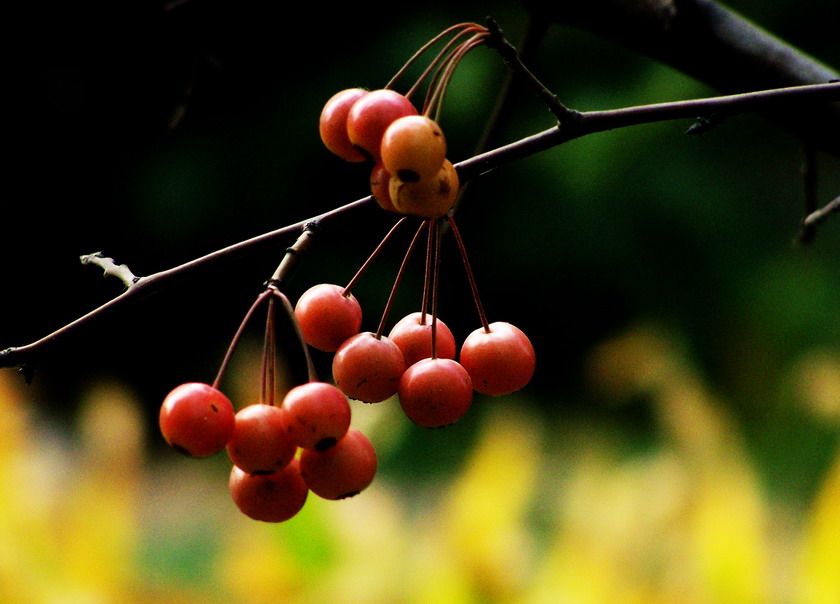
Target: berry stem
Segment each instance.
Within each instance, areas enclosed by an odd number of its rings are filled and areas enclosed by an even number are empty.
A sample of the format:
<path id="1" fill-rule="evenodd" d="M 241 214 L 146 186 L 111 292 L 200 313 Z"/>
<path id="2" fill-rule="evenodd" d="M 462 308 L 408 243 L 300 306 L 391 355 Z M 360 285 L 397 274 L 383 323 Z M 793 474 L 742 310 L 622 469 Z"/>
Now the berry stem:
<path id="1" fill-rule="evenodd" d="M 435 36 L 414 53 L 403 66 L 391 79 L 385 86 L 386 89 L 392 88 L 398 79 L 403 76 L 419 57 L 426 52 L 429 48 L 442 39 L 453 32 L 459 30 L 463 30 L 448 44 L 446 48 L 450 47 L 454 42 L 459 37 L 470 31 L 478 29 L 482 29 L 486 31 L 486 28 L 476 23 L 461 23 L 449 27 Z M 410 98 L 410 96 L 427 76 L 431 68 L 435 63 L 440 61 L 443 51 L 436 57 L 430 64 L 405 96 Z"/>
<path id="2" fill-rule="evenodd" d="M 231 341 L 212 385 L 214 388 L 219 389 L 220 384 L 234 351 L 240 340 L 245 328 L 256 310 L 259 306 L 271 293 L 269 289 L 265 289 L 257 298 L 246 313 Z"/>
<path id="3" fill-rule="evenodd" d="M 392 227 L 368 258 L 358 270 L 349 283 L 344 287 L 343 294 L 345 297 L 349 296 L 353 288 L 357 282 L 379 254 L 389 239 L 391 238 L 401 224 L 402 225 L 408 218 L 408 216 L 404 216 L 392 226 Z"/>
<path id="4" fill-rule="evenodd" d="M 280 301 L 281 305 L 292 325 L 295 331 L 305 359 L 307 367 L 308 379 L 310 382 L 317 381 L 317 374 L 309 350 L 309 348 L 305 341 L 302 331 L 294 313 L 294 308 L 287 296 L 274 286 L 270 286 L 269 290 L 271 291 L 272 295 Z"/>
<path id="5" fill-rule="evenodd" d="M 438 122 L 444 97 L 456 68 L 465 55 L 475 47 L 485 43 L 489 35 L 487 30 L 477 33 L 457 47 L 438 68 L 433 79 L 434 85 L 430 86 L 426 101 L 424 105 L 424 113 Z"/>
<path id="6" fill-rule="evenodd" d="M 481 302 L 473 272 L 470 265 L 465 245 L 455 222 L 454 218 L 451 214 L 446 216 L 453 234 L 456 240 L 465 269 L 467 277 L 480 319 L 482 325 L 486 333 L 490 332 L 488 321 Z"/>
<path id="7" fill-rule="evenodd" d="M 438 306 L 439 276 L 441 261 L 440 247 L 441 245 L 441 237 L 439 220 L 436 218 L 431 221 L 431 228 L 434 232 L 434 265 L 432 278 L 431 305 L 432 316 L 431 325 L 431 359 L 437 359 L 437 326 Z"/>
<path id="8" fill-rule="evenodd" d="M 417 230 L 411 241 L 398 271 L 393 285 L 388 297 L 376 334 L 376 338 L 380 339 L 384 331 L 386 323 L 392 307 L 396 292 L 405 272 L 409 260 L 415 248 L 424 229 L 428 225 L 429 220 L 423 220 Z"/>
<path id="9" fill-rule="evenodd" d="M 266 289 L 260 293 L 245 315 L 231 341 L 212 385 L 218 389 L 228 365 L 246 327 L 258 307 L 269 297 L 278 294 L 285 298 L 280 292 L 279 287 L 282 281 L 291 268 L 298 255 L 309 247 L 312 238 L 317 228 L 317 221 L 311 221 L 302 225 L 302 230 L 294 244 L 286 249 L 284 256 L 270 279 L 266 282 Z M 269 357 L 274 360 L 276 351 L 276 341 L 273 325 L 273 307 L 269 305 L 263 355 L 263 365 Z M 267 370 L 264 365 L 262 371 L 261 397 L 264 402 L 266 393 L 265 384 Z M 302 335 L 292 312 L 290 317 L 302 341 Z M 269 396 L 273 402 L 274 367 L 271 371 L 272 391 Z M 304 347 L 308 365 L 312 374 L 312 366 L 308 354 L 308 350 Z"/>
<path id="10" fill-rule="evenodd" d="M 269 297 L 268 301 L 266 323 L 264 338 L 263 352 L 261 362 L 261 383 L 260 402 L 266 404 L 273 405 L 274 403 L 276 352 L 276 342 L 274 320 L 274 297 Z"/>

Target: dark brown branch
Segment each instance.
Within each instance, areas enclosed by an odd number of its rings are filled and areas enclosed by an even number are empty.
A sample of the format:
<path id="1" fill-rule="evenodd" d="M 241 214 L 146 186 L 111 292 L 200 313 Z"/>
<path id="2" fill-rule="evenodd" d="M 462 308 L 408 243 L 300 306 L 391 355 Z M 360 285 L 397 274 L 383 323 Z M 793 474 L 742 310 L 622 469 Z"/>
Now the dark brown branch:
<path id="1" fill-rule="evenodd" d="M 617 128 L 674 119 L 691 119 L 697 116 L 724 113 L 728 115 L 779 105 L 787 107 L 808 101 L 810 112 L 818 102 L 840 101 L 840 83 L 764 91 L 705 99 L 656 104 L 615 110 L 578 113 L 577 119 L 461 162 L 456 165 L 463 182 L 511 162 L 540 152 L 585 135 Z M 18 366 L 26 369 L 41 352 L 57 340 L 75 333 L 91 322 L 109 315 L 128 304 L 160 291 L 194 274 L 214 266 L 221 261 L 243 256 L 274 245 L 308 225 L 323 227 L 374 202 L 369 196 L 325 213 L 252 238 L 167 270 L 134 280 L 123 293 L 91 312 L 33 343 L 0 351 L 0 368 Z M 32 375 L 30 366 L 27 375 Z"/>
<path id="2" fill-rule="evenodd" d="M 216 251 L 178 266 L 144 277 L 137 278 L 124 292 L 97 308 L 46 336 L 27 345 L 0 350 L 0 367 L 21 367 L 28 379 L 31 379 L 31 367 L 27 368 L 39 355 L 56 341 L 71 336 L 93 321 L 104 319 L 127 305 L 159 292 L 198 273 L 208 270 L 222 261 L 228 261 L 275 245 L 309 225 L 326 226 L 347 213 L 355 211 L 372 202 L 371 196 L 347 204 L 325 213 L 263 234 Z"/>
<path id="3" fill-rule="evenodd" d="M 584 2 L 566 2 L 560 0 L 550 3 L 535 3 L 534 11 L 544 19 L 581 28 L 607 39 L 615 41 L 691 76 L 727 94 L 830 82 L 840 78 L 837 71 L 773 36 L 741 16 L 711 0 L 591 0 Z M 840 156 L 840 105 L 822 105 L 804 114 L 772 110 L 765 111 L 765 116 L 821 149 Z"/>
<path id="4" fill-rule="evenodd" d="M 456 165 L 463 180 L 482 174 L 515 160 L 532 155 L 582 136 L 618 128 L 669 120 L 688 119 L 716 114 L 732 115 L 777 106 L 783 106 L 793 113 L 800 113 L 792 109 L 799 103 L 808 103 L 840 101 L 840 82 L 754 92 L 693 100 L 646 105 L 614 110 L 581 112 L 575 120 L 525 138 L 508 145 L 474 157 Z M 809 112 L 820 106 L 808 104 Z"/>

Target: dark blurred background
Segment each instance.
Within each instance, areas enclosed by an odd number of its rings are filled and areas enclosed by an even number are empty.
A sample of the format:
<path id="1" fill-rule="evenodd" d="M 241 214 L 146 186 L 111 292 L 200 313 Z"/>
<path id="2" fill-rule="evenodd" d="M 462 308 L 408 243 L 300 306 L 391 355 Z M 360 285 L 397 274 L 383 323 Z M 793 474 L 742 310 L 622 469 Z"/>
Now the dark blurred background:
<path id="1" fill-rule="evenodd" d="M 143 276 L 367 195 L 367 167 L 345 164 L 327 153 L 317 136 L 317 121 L 322 105 L 335 91 L 352 86 L 380 88 L 420 45 L 450 24 L 493 16 L 516 45 L 530 17 L 524 4 L 475 2 L 372 5 L 295 4 L 295 15 L 280 2 L 199 0 L 167 4 L 156 2 L 37 3 L 19 7 L 11 25 L 20 36 L 12 51 L 12 144 L 0 228 L 4 254 L 0 303 L 0 349 L 33 341 L 110 299 L 122 286 L 77 259 L 99 250 Z M 474 183 L 458 217 L 490 319 L 515 322 L 532 337 L 540 360 L 531 391 L 546 419 L 565 413 L 602 415 L 646 430 L 646 407 L 601 407 L 584 392 L 581 366 L 592 345 L 638 321 L 655 320 L 680 333 L 695 360 L 748 426 L 765 433 L 776 372 L 805 348 L 840 346 L 840 220 L 829 220 L 806 250 L 792 245 L 802 214 L 799 141 L 757 117 L 743 115 L 698 138 L 681 135 L 689 123 L 662 123 L 594 135 L 501 169 Z M 118 376 L 138 389 L 152 419 L 165 392 L 186 380 L 211 381 L 231 336 L 291 239 L 266 252 L 222 265 L 196 283 L 168 290 L 58 346 L 40 368 L 31 387 L 50 414 L 68 414 L 91 376 Z M 713 95 L 714 89 L 586 32 L 552 24 L 530 67 L 567 104 L 582 111 Z M 459 68 L 441 120 L 454 162 L 470 156 L 493 107 L 506 70 L 492 50 L 478 49 Z M 828 64 L 840 67 L 840 5 L 812 0 L 738 0 L 728 5 Z M 346 283 L 394 220 L 373 208 L 325 235 L 299 263 L 287 289 L 291 299 L 318 281 Z M 445 249 L 441 314 L 459 338 L 478 326 L 454 246 Z M 404 245 L 401 238 L 358 285 L 367 329 L 375 328 Z M 519 90 L 513 97 L 512 117 L 493 138 L 497 145 L 549 128 L 553 119 L 535 99 Z M 823 203 L 840 193 L 839 159 L 820 156 L 819 196 Z M 401 291 L 395 316 L 415 309 L 421 279 L 418 268 Z M 816 455 L 813 476 L 828 457 Z M 826 429 L 819 446 L 837 437 Z"/>

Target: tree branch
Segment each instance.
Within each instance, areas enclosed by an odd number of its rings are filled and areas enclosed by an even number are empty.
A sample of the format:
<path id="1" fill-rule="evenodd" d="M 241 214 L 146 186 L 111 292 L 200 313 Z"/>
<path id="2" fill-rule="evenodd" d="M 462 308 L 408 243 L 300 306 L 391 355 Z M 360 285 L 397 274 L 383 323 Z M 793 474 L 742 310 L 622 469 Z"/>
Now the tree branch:
<path id="1" fill-rule="evenodd" d="M 792 107 L 808 103 L 809 113 L 819 107 L 819 102 L 840 101 L 840 83 L 834 83 L 763 91 L 704 99 L 655 104 L 614 110 L 576 113 L 576 118 L 534 135 L 458 163 L 456 167 L 463 183 L 511 162 L 540 152 L 582 136 L 612 129 L 666 120 L 687 119 L 716 114 L 732 115 L 743 112 L 782 106 L 792 113 Z M 274 245 L 308 225 L 312 228 L 325 227 L 373 203 L 372 197 L 368 196 L 317 216 L 303 220 L 230 246 L 173 268 L 144 277 L 131 277 L 125 291 L 100 307 L 33 343 L 0 351 L 0 368 L 20 366 L 29 379 L 32 374 L 32 365 L 39 355 L 56 341 L 72 335 L 93 321 L 109 316 L 129 303 L 158 292 L 175 283 L 218 264 Z M 88 259 L 100 257 L 92 254 Z"/>
<path id="2" fill-rule="evenodd" d="M 838 71 L 771 35 L 753 23 L 711 0 L 590 0 L 586 2 L 568 2 L 560 0 L 551 3 L 534 3 L 533 10 L 548 20 L 581 28 L 609 40 L 615 41 L 691 76 L 727 94 L 830 82 L 840 79 Z M 766 117 L 823 150 L 840 156 L 840 105 L 825 105 L 803 114 L 792 114 L 786 111 L 763 110 Z"/>

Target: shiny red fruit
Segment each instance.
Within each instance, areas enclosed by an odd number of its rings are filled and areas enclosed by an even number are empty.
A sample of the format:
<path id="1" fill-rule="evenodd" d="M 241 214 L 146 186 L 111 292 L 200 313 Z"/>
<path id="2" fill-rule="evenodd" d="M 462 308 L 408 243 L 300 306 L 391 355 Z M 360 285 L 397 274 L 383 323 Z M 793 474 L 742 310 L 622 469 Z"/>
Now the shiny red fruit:
<path id="1" fill-rule="evenodd" d="M 418 311 L 407 315 L 395 324 L 388 337 L 397 344 L 403 354 L 406 366 L 409 367 L 418 361 L 432 356 L 432 316 Z M 435 329 L 435 339 L 436 357 L 441 358 L 454 359 L 456 352 L 456 341 L 450 329 L 437 317 Z"/>
<path id="2" fill-rule="evenodd" d="M 519 390 L 529 382 L 535 371 L 535 352 L 532 344 L 524 332 L 509 323 L 497 322 L 489 324 L 489 331 L 480 328 L 472 332 L 461 345 L 460 362 L 469 373 L 476 391 L 490 395 L 503 395 Z"/>
<path id="3" fill-rule="evenodd" d="M 334 381 L 344 394 L 351 398 L 369 403 L 381 402 L 396 393 L 400 378 L 405 370 L 405 363 L 399 347 L 387 337 L 376 338 L 372 332 L 362 332 L 349 339 L 337 350 L 333 359 L 332 370 Z"/>
<path id="4" fill-rule="evenodd" d="M 356 148 L 361 150 L 374 161 L 380 159 L 380 148 L 384 132 L 395 120 L 401 117 L 418 113 L 411 101 L 404 96 L 390 89 L 381 89 L 372 91 L 354 103 L 347 117 L 347 131 L 349 139 Z"/>
<path id="5" fill-rule="evenodd" d="M 359 88 L 351 88 L 339 92 L 329 99 L 322 110 L 319 121 L 319 130 L 322 141 L 329 150 L 346 161 L 359 162 L 366 160 L 366 156 L 353 146 L 347 134 L 347 117 L 353 105 L 361 98 L 368 94 L 366 90 Z"/>
<path id="6" fill-rule="evenodd" d="M 322 452 L 307 450 L 302 451 L 300 459 L 301 475 L 311 491 L 322 498 L 333 500 L 348 498 L 357 494 L 366 488 L 373 480 L 377 467 L 377 459 L 374 447 L 364 434 L 355 429 L 350 429 L 344 437 L 332 448 Z"/>
<path id="7" fill-rule="evenodd" d="M 235 414 L 232 403 L 221 391 L 207 384 L 192 382 L 179 385 L 166 396 L 159 413 L 159 425 L 162 433 L 168 444 L 183 454 L 195 457 L 204 457 L 212 455 L 224 449 L 233 434 L 235 422 L 234 418 Z"/>
<path id="8" fill-rule="evenodd" d="M 294 457 L 297 447 L 288 434 L 285 416 L 281 408 L 266 404 L 253 404 L 240 409 L 235 416 L 235 427 L 232 437 L 227 445 L 228 454 L 233 463 L 247 473 L 272 473 L 285 467 Z"/>
<path id="9" fill-rule="evenodd" d="M 332 284 L 323 283 L 311 287 L 301 295 L 295 307 L 295 315 L 305 340 L 311 347 L 327 352 L 335 352 L 344 341 L 359 332 L 362 319 L 362 309 L 357 299 L 351 294 L 346 294 L 343 287 Z"/>
<path id="10" fill-rule="evenodd" d="M 351 422 L 351 409 L 347 398 L 339 388 L 329 383 L 312 381 L 295 387 L 285 395 L 282 405 L 288 435 L 295 444 L 303 448 L 322 451 L 331 447 L 346 434 Z"/>
<path id="11" fill-rule="evenodd" d="M 253 519 L 266 522 L 283 522 L 295 516 L 304 506 L 309 490 L 300 473 L 300 465 L 298 459 L 294 459 L 279 471 L 269 474 L 248 474 L 236 466 L 232 467 L 229 479 L 229 488 L 232 499 L 241 512 Z"/>
<path id="12" fill-rule="evenodd" d="M 468 410 L 472 402 L 473 390 L 472 382 L 466 370 L 457 362 L 451 359 L 429 358 L 420 361 L 410 366 L 403 375 L 399 385 L 399 396 L 400 404 L 407 417 L 420 426 L 433 428 L 449 425 L 461 418 Z"/>

